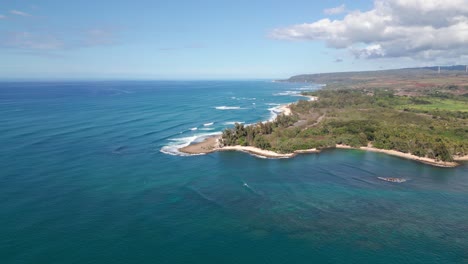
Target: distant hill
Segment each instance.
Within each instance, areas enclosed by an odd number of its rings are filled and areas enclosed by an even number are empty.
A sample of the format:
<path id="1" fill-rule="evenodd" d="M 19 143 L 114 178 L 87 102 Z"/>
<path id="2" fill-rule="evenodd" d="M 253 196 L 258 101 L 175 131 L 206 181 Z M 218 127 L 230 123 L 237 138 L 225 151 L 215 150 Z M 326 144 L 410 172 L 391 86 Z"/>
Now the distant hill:
<path id="1" fill-rule="evenodd" d="M 449 76 L 466 75 L 466 65 L 456 65 L 452 66 L 440 66 L 441 74 L 438 73 L 439 66 L 396 69 L 372 71 L 348 72 L 325 73 L 309 74 L 304 74 L 293 76 L 288 79 L 279 81 L 294 82 L 311 82 L 331 85 L 332 83 L 341 84 L 345 82 L 349 85 L 354 83 L 358 83 L 364 80 L 369 80 L 375 78 L 394 76 L 399 79 L 404 78 L 413 78 L 418 76 L 425 77 L 440 75 Z"/>
<path id="2" fill-rule="evenodd" d="M 466 72 L 466 66 L 464 65 L 455 65 L 451 66 L 442 66 L 440 67 L 441 71 L 457 71 Z M 438 71 L 438 66 L 434 66 L 430 67 L 423 67 L 418 69 L 425 69 L 436 71 Z M 415 68 L 417 69 L 419 68 Z"/>

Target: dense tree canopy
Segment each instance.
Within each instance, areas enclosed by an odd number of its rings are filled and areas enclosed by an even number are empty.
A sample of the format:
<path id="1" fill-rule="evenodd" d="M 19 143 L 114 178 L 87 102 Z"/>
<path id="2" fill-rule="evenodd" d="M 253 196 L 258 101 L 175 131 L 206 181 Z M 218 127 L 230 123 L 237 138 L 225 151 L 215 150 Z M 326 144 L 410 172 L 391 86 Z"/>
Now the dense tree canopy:
<path id="1" fill-rule="evenodd" d="M 229 145 L 253 146 L 283 153 L 304 149 L 333 147 L 337 144 L 345 144 L 355 147 L 372 145 L 381 149 L 390 149 L 444 161 L 452 161 L 454 155 L 468 155 L 468 128 L 467 124 L 468 110 L 468 98 L 463 96 L 446 95 L 438 93 L 415 97 L 395 96 L 391 91 L 383 90 L 364 91 L 354 90 L 321 90 L 316 92 L 306 94 L 319 97 L 318 101 L 299 101 L 291 106 L 293 116 L 279 115 L 275 121 L 246 126 L 237 123 L 234 128 L 224 130 L 222 137 L 222 144 Z"/>

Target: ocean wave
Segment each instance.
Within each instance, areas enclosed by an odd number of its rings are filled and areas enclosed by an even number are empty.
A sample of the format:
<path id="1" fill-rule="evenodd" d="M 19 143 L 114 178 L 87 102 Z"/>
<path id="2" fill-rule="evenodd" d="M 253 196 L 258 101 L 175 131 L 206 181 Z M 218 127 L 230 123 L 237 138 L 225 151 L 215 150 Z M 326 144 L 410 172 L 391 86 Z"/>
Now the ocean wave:
<path id="1" fill-rule="evenodd" d="M 228 121 L 230 122 L 225 122 L 222 124 L 227 125 L 235 125 L 236 123 L 243 124 L 246 122 L 236 121 Z"/>
<path id="2" fill-rule="evenodd" d="M 266 121 L 264 122 L 271 122 L 275 120 L 279 114 L 283 113 L 283 110 L 281 110 L 282 105 L 278 105 L 278 106 L 267 109 L 270 111 L 270 118 Z"/>
<path id="3" fill-rule="evenodd" d="M 231 97 L 231 99 L 236 100 L 254 100 L 258 99 L 254 97 L 251 98 L 247 97 L 238 97 L 240 98 L 236 97 Z"/>
<path id="4" fill-rule="evenodd" d="M 192 131 L 195 131 L 199 129 L 196 127 L 194 127 L 189 129 Z"/>
<path id="5" fill-rule="evenodd" d="M 200 142 L 207 138 L 208 137 L 221 134 L 221 132 L 211 132 L 213 133 L 208 133 L 200 134 L 188 137 L 176 138 L 168 139 L 171 143 L 161 148 L 160 151 L 161 152 L 165 154 L 176 156 L 188 156 L 205 155 L 203 154 L 190 154 L 184 153 L 179 151 L 179 149 L 187 146 L 195 142 Z"/>
<path id="6" fill-rule="evenodd" d="M 236 106 L 218 106 L 216 107 L 215 108 L 215 109 L 220 110 L 238 110 L 243 108 Z"/>
<path id="7" fill-rule="evenodd" d="M 275 96 L 300 96 L 300 91 L 284 91 L 286 92 L 281 92 L 273 94 Z"/>
<path id="8" fill-rule="evenodd" d="M 312 87 L 301 87 L 303 88 L 298 88 L 294 90 L 303 91 L 313 91 L 317 89 L 318 88 Z"/>
<path id="9" fill-rule="evenodd" d="M 202 128 L 198 130 L 205 131 L 210 131 L 216 129 L 214 128 Z"/>
<path id="10" fill-rule="evenodd" d="M 213 122 L 209 122 L 211 123 L 206 123 L 202 125 L 206 127 L 208 126 L 211 126 L 215 123 Z"/>

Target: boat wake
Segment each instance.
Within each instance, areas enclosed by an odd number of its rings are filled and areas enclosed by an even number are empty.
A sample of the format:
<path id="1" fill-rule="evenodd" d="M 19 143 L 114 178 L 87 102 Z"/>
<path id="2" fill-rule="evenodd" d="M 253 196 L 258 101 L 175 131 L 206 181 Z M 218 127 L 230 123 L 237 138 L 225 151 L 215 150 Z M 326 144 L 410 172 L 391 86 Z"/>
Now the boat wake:
<path id="1" fill-rule="evenodd" d="M 378 179 L 389 182 L 396 183 L 402 183 L 407 181 L 407 179 L 403 178 L 387 177 L 377 177 Z"/>

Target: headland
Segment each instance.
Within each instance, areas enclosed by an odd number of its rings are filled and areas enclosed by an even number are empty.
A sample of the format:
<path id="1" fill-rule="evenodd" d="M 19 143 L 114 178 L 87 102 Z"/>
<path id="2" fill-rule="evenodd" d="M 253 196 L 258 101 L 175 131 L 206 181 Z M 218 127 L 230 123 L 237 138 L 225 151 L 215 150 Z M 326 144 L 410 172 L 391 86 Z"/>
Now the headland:
<path id="1" fill-rule="evenodd" d="M 280 113 L 275 120 L 249 125 L 237 124 L 234 128 L 226 129 L 221 136 L 211 137 L 202 142 L 179 149 L 182 153 L 200 154 L 218 151 L 240 151 L 267 158 L 290 158 L 302 153 L 318 153 L 323 150 L 335 148 L 344 149 L 353 149 L 383 153 L 440 167 L 455 167 L 468 160 L 468 75 L 457 74 L 436 75 L 426 71 L 423 76 L 418 72 L 410 73 L 391 72 L 387 73 L 359 73 L 333 74 L 326 78 L 333 84 L 317 91 L 301 93 L 309 99 L 277 107 Z M 308 75 L 298 80 L 318 83 L 326 75 Z M 401 84 L 413 84 L 424 81 L 424 85 L 406 86 L 402 88 Z M 383 88 L 373 88 L 381 78 Z M 293 77 L 288 81 L 294 81 L 298 79 Z"/>

